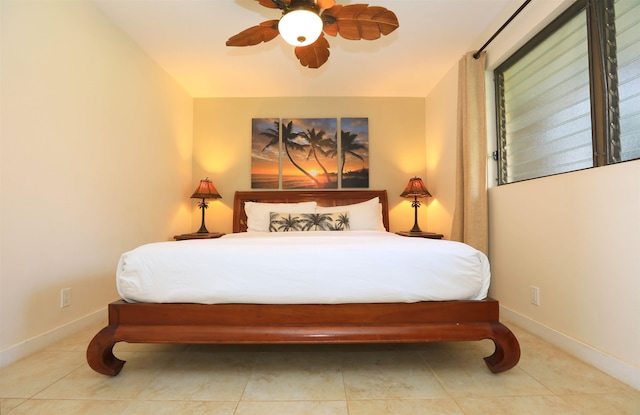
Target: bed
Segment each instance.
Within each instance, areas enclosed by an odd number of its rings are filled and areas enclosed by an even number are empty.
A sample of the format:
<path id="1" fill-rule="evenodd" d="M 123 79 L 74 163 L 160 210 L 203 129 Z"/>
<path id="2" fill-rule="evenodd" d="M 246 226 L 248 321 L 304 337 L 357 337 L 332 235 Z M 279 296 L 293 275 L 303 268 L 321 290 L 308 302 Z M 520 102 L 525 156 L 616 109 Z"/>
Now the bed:
<path id="1" fill-rule="evenodd" d="M 495 352 L 484 359 L 489 370 L 496 373 L 508 370 L 518 363 L 520 356 L 519 344 L 512 332 L 500 322 L 498 301 L 485 297 L 489 281 L 481 278 L 473 284 L 480 291 L 466 299 L 449 299 L 450 293 L 443 294 L 445 300 L 424 300 L 418 295 L 387 297 L 381 290 L 372 289 L 373 297 L 348 296 L 298 297 L 260 301 L 254 300 L 249 289 L 243 295 L 230 301 L 186 301 L 180 283 L 192 271 L 168 264 L 164 268 L 177 268 L 183 273 L 170 288 L 170 297 L 156 297 L 150 289 L 149 295 L 130 298 L 126 278 L 118 276 L 119 291 L 124 298 L 108 305 L 108 324 L 94 336 L 87 349 L 87 363 L 98 373 L 113 376 L 120 372 L 125 362 L 113 355 L 113 347 L 118 342 L 142 343 L 222 344 L 408 343 L 492 340 L 495 346 Z M 236 192 L 234 199 L 233 234 L 216 240 L 168 242 L 161 243 L 163 248 L 191 252 L 205 249 L 223 250 L 222 239 L 227 238 L 237 248 L 223 248 L 240 250 L 254 239 L 250 232 L 259 226 L 251 222 L 255 214 L 247 215 L 247 210 L 269 203 L 285 206 L 312 201 L 332 218 L 344 213 L 342 206 L 361 206 L 375 200 L 381 229 L 369 231 L 379 245 L 389 246 L 392 239 L 402 244 L 398 251 L 403 252 L 409 244 L 432 244 L 437 251 L 458 243 L 434 240 L 419 242 L 423 238 L 406 238 L 389 233 L 389 205 L 386 191 L 366 190 L 319 190 L 315 191 L 270 191 Z M 323 235 L 324 241 L 344 239 L 346 244 L 359 244 L 369 230 L 359 230 L 356 216 L 352 215 L 352 232 L 288 232 L 289 236 L 256 232 L 257 236 L 298 244 L 309 234 Z M 222 276 L 232 283 L 239 279 L 235 274 L 251 273 L 238 262 L 236 267 Z M 386 270 L 395 280 L 411 273 Z M 457 277 L 454 273 L 442 279 L 444 285 Z M 361 281 L 365 278 L 349 270 L 345 275 L 352 275 Z M 273 292 L 276 297 L 281 290 L 276 281 Z M 134 274 L 132 285 L 141 284 Z M 286 276 L 286 284 L 298 285 Z M 329 272 L 319 269 L 320 277 Z M 124 254 L 118 271 L 127 258 Z M 323 291 L 320 284 L 313 291 Z M 275 213 L 270 212 L 273 226 Z M 244 287 L 254 286 L 252 281 Z M 334 291 L 344 291 L 342 286 Z"/>

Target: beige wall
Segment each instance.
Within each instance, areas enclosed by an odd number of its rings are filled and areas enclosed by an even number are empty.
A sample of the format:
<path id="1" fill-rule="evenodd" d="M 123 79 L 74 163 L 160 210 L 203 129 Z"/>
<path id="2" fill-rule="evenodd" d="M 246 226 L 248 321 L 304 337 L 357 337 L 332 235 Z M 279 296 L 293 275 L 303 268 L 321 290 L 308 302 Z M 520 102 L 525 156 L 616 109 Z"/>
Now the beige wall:
<path id="1" fill-rule="evenodd" d="M 117 298 L 113 276 L 119 254 L 141 243 L 169 238 L 189 225 L 191 180 L 192 99 L 182 89 L 88 2 L 8 1 L 2 0 L 2 48 L 1 77 L 2 99 L 1 139 L 0 364 L 4 364 L 29 351 L 46 333 L 72 323 L 104 308 L 107 303 Z M 72 288 L 72 306 L 63 309 L 59 308 L 59 291 L 68 287 Z"/>
<path id="2" fill-rule="evenodd" d="M 492 266 L 492 283 L 490 294 L 500 301 L 504 316 L 626 382 L 640 388 L 640 308 L 637 297 L 640 292 L 640 263 L 637 259 L 640 249 L 640 160 L 616 165 L 495 187 L 495 169 L 491 166 L 488 178 L 489 188 L 490 259 Z M 455 158 L 450 149 L 456 126 L 457 67 L 453 67 L 426 99 L 427 117 L 426 129 L 428 170 L 432 181 L 431 186 L 443 195 L 448 195 L 453 185 L 450 174 L 441 175 L 441 169 L 450 170 Z M 490 96 L 488 100 L 489 148 L 495 148 L 495 125 L 491 94 L 493 86 L 492 69 L 567 6 L 556 2 L 533 2 L 518 19 L 518 25 L 511 25 L 488 49 L 487 87 Z M 442 206 L 431 205 L 429 219 L 432 228 L 450 229 L 453 198 L 452 194 Z M 535 306 L 529 303 L 529 288 L 532 284 L 540 288 L 541 305 Z M 476 43 L 481 44 L 492 33 L 488 33 Z"/>
<path id="3" fill-rule="evenodd" d="M 193 173 L 194 181 L 207 175 L 214 183 L 224 199 L 212 202 L 206 213 L 208 230 L 231 232 L 233 195 L 236 190 L 250 190 L 251 146 L 251 118 L 279 118 L 368 117 L 370 142 L 370 189 L 387 189 L 389 195 L 391 230 L 409 230 L 413 225 L 413 211 L 410 203 L 399 196 L 412 175 L 421 175 L 429 188 L 430 180 L 425 175 L 425 115 L 424 98 L 354 98 L 337 97 L 331 98 L 220 98 L 196 99 L 194 108 Z M 194 201 L 193 209 L 192 232 L 198 229 L 201 218 Z M 419 211 L 419 219 L 422 229 L 427 230 L 427 209 L 422 207 Z"/>
<path id="4" fill-rule="evenodd" d="M 637 297 L 640 292 L 640 179 L 640 160 L 622 164 L 577 172 L 497 187 L 490 190 L 490 244 L 493 275 L 493 293 L 504 307 L 541 325 L 546 326 L 626 364 L 640 370 L 640 308 Z M 529 289 L 532 285 L 540 288 L 540 307 L 529 303 Z"/>
<path id="5" fill-rule="evenodd" d="M 434 197 L 429 203 L 428 216 L 430 231 L 441 233 L 448 239 L 451 232 L 455 202 L 456 165 L 455 165 L 457 109 L 457 66 L 453 66 L 433 89 L 426 101 L 427 174 L 430 179 L 429 189 Z"/>

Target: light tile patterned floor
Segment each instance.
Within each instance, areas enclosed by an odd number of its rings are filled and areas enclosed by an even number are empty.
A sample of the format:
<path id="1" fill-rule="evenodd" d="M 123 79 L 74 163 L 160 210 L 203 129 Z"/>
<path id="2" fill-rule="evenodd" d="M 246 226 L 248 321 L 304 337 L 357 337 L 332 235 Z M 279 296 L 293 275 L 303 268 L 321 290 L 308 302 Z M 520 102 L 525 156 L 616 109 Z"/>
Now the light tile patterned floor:
<path id="1" fill-rule="evenodd" d="M 560 415 L 640 415 L 640 392 L 583 363 L 519 328 L 507 323 L 519 339 L 522 350 L 521 362 L 514 369 L 498 375 L 489 372 L 481 358 L 492 353 L 491 341 L 416 345 L 239 346 L 138 345 L 117 344 L 114 354 L 128 361 L 120 375 L 112 378 L 95 373 L 85 363 L 85 348 L 98 327 L 83 332 L 38 354 L 0 370 L 0 414 L 131 415 L 197 414 L 218 415 L 411 415 L 428 414 L 451 415 L 549 414 Z"/>

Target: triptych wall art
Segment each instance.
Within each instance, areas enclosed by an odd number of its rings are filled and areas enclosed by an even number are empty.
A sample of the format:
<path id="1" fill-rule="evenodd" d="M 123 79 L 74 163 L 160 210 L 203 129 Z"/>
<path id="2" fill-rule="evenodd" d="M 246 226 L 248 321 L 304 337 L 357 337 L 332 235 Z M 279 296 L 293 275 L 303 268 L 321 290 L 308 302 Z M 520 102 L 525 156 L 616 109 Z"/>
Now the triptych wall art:
<path id="1" fill-rule="evenodd" d="M 369 188 L 369 141 L 368 118 L 341 118 L 339 127 L 337 118 L 304 118 L 290 119 L 268 118 L 253 118 L 252 123 L 252 143 L 251 188 L 256 189 L 312 189 Z"/>

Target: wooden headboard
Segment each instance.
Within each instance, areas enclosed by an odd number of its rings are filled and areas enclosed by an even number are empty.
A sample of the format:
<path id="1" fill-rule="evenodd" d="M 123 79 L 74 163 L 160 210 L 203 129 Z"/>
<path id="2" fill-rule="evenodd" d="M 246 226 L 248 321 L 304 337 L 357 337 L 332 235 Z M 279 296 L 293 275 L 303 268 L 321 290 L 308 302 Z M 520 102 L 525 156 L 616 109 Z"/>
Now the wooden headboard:
<path id="1" fill-rule="evenodd" d="M 369 200 L 375 197 L 379 197 L 382 210 L 383 223 L 388 232 L 389 228 L 389 210 L 387 194 L 386 190 L 301 190 L 299 191 L 294 190 L 290 191 L 237 191 L 234 198 L 233 219 L 233 233 L 247 232 L 247 217 L 244 208 L 244 202 L 281 203 L 293 203 L 309 201 L 316 201 L 319 206 L 339 206 L 362 202 Z"/>

